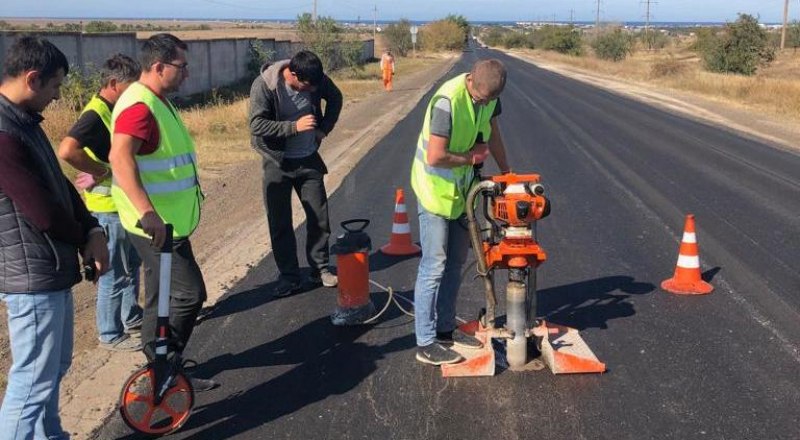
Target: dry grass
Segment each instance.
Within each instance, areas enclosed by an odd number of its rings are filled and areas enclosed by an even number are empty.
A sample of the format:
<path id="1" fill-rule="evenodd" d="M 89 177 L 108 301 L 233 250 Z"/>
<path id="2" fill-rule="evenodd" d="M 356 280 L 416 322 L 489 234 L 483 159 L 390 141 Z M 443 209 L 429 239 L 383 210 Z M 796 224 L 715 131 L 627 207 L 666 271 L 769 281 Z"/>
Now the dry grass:
<path id="1" fill-rule="evenodd" d="M 250 145 L 248 122 L 248 98 L 236 99 L 238 100 L 216 102 L 181 110 L 180 114 L 195 141 L 201 171 L 214 172 L 227 165 L 249 160 L 254 157 Z M 345 102 L 355 102 L 371 94 L 382 92 L 382 85 L 378 62 L 367 64 L 362 72 L 340 71 L 333 73 L 333 78 L 344 94 Z M 44 128 L 55 147 L 66 134 L 80 113 L 60 102 L 54 102 L 45 112 Z M 429 55 L 416 58 L 399 58 L 396 62 L 396 74 L 402 76 L 407 75 L 424 68 L 435 55 Z M 71 180 L 76 173 L 73 168 L 66 164 L 62 164 L 62 168 Z"/>
<path id="2" fill-rule="evenodd" d="M 356 74 L 349 72 L 343 71 L 333 75 L 334 80 L 344 95 L 346 100 L 355 102 L 373 93 L 382 92 L 383 88 L 380 69 L 378 61 L 366 65 L 363 71 Z M 424 68 L 436 55 L 421 54 L 416 58 L 397 58 L 395 62 L 395 78 L 405 76 Z"/>
<path id="3" fill-rule="evenodd" d="M 522 51 L 540 59 L 567 65 L 617 78 L 659 86 L 663 88 L 686 91 L 705 97 L 732 104 L 751 108 L 775 115 L 794 118 L 800 117 L 800 79 L 796 76 L 800 65 L 800 54 L 790 50 L 779 54 L 775 62 L 767 67 L 759 69 L 756 75 L 749 77 L 738 75 L 712 73 L 704 70 L 698 57 L 693 53 L 681 47 L 674 47 L 667 50 L 650 52 L 641 51 L 619 63 L 601 60 L 590 56 L 577 58 L 544 51 Z"/>

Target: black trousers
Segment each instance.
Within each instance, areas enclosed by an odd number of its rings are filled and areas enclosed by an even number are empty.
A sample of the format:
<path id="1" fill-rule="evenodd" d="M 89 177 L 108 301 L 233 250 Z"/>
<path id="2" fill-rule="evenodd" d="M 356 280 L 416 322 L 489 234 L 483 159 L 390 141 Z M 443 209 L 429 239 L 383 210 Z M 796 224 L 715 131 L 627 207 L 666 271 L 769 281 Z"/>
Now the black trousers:
<path id="1" fill-rule="evenodd" d="M 189 239 L 175 240 L 173 248 L 170 297 L 170 315 L 169 320 L 172 339 L 170 345 L 171 352 L 182 353 L 193 331 L 198 314 L 207 296 L 205 284 L 199 267 L 195 259 Z M 141 333 L 145 356 L 150 360 L 154 359 L 154 343 L 157 324 L 160 264 L 160 252 L 152 247 L 149 239 L 129 234 L 132 243 L 143 261 L 145 296 L 144 313 Z"/>
<path id="2" fill-rule="evenodd" d="M 317 273 L 327 267 L 329 262 L 329 252 L 328 243 L 330 232 L 326 190 L 324 186 L 323 177 L 327 170 L 320 156 L 316 153 L 306 158 L 300 159 L 285 159 L 281 165 L 267 157 L 263 161 L 263 194 L 274 257 L 281 276 L 292 281 L 300 281 L 301 275 L 297 255 L 297 244 L 292 221 L 292 211 L 291 194 L 293 190 L 297 193 L 306 216 L 306 256 L 313 273 Z"/>

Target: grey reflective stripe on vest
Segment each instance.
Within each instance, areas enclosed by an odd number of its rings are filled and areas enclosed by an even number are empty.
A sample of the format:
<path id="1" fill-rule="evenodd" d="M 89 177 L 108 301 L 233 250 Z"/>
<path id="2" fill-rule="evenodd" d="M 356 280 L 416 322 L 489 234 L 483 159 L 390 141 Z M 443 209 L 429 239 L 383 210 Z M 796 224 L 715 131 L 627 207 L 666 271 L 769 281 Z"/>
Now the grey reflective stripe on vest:
<path id="1" fill-rule="evenodd" d="M 111 196 L 111 187 L 109 186 L 97 185 L 89 191 L 90 193 L 95 194 L 107 196 Z"/>
<path id="2" fill-rule="evenodd" d="M 137 158 L 136 160 L 138 168 L 142 172 L 149 172 L 164 171 L 176 168 L 182 166 L 196 163 L 196 157 L 194 153 L 186 153 L 181 155 L 169 158 L 157 160 L 146 160 Z"/>
<path id="3" fill-rule="evenodd" d="M 147 193 L 151 195 L 182 191 L 199 185 L 199 183 L 195 175 L 186 178 L 174 181 L 157 183 L 147 183 L 143 185 Z"/>
<path id="4" fill-rule="evenodd" d="M 456 178 L 453 169 L 436 167 L 429 165 L 425 159 L 425 153 L 421 148 L 416 148 L 415 158 L 420 161 L 424 168 L 426 174 L 435 176 L 452 181 L 455 181 Z"/>

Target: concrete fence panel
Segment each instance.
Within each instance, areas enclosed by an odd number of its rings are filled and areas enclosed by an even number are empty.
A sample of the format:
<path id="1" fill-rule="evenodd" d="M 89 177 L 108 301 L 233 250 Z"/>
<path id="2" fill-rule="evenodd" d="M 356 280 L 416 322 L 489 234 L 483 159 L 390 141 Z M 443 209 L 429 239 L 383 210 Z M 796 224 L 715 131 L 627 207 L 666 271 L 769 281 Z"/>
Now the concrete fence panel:
<path id="1" fill-rule="evenodd" d="M 209 91 L 213 87 L 211 81 L 211 65 L 210 60 L 211 56 L 210 49 L 211 44 L 209 40 L 190 40 L 185 42 L 188 46 L 187 57 L 189 76 L 181 87 L 180 95 L 189 95 Z"/>
<path id="2" fill-rule="evenodd" d="M 210 54 L 211 88 L 221 87 L 232 83 L 243 77 L 237 75 L 236 44 L 236 40 L 230 39 L 224 40 L 209 40 L 210 48 Z"/>
<path id="3" fill-rule="evenodd" d="M 84 72 L 101 67 L 108 58 L 118 53 L 122 53 L 138 60 L 136 55 L 138 54 L 138 43 L 134 33 L 108 33 L 106 34 L 79 34 L 82 41 L 83 62 Z"/>
<path id="4" fill-rule="evenodd" d="M 303 49 L 303 43 L 285 40 L 241 38 L 230 39 L 198 40 L 186 40 L 188 47 L 187 60 L 189 64 L 189 76 L 179 94 L 184 95 L 206 92 L 212 89 L 232 84 L 242 80 L 251 80 L 252 74 L 247 70 L 250 41 L 257 41 L 263 48 L 271 53 L 271 61 L 286 59 Z M 33 34 L 46 38 L 58 47 L 66 55 L 71 67 L 85 73 L 100 67 L 107 58 L 117 53 L 123 53 L 137 59 L 142 40 L 137 39 L 135 33 L 110 33 L 94 34 L 75 32 L 27 32 L 1 31 L 0 36 L 0 70 L 8 49 L 20 35 Z M 373 57 L 374 43 L 371 39 L 363 42 L 362 60 L 367 60 Z"/>

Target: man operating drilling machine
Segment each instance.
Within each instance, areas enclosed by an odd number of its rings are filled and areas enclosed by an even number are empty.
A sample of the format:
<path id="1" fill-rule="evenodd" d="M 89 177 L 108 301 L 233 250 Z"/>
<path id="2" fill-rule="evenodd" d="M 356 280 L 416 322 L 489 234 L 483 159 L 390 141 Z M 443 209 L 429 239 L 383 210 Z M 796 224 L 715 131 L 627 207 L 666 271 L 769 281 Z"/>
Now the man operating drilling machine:
<path id="1" fill-rule="evenodd" d="M 509 173 L 481 180 L 471 188 L 466 200 L 466 212 L 471 246 L 475 255 L 478 275 L 482 278 L 487 307 L 481 312 L 479 319 L 461 326 L 463 332 L 474 335 L 483 345 L 480 350 L 460 350 L 466 361 L 442 366 L 443 374 L 449 376 L 493 375 L 495 370 L 495 354 L 491 339 L 505 340 L 505 356 L 510 369 L 520 371 L 538 368 L 542 363 L 529 361 L 529 340 L 534 339 L 544 361 L 554 373 L 599 373 L 605 371 L 605 365 L 597 359 L 575 329 L 557 325 L 537 318 L 536 295 L 536 270 L 546 259 L 546 253 L 537 242 L 536 223 L 550 214 L 550 202 L 544 195 L 544 188 L 537 174 L 521 175 Z M 498 270 L 505 270 L 508 277 L 505 294 L 506 323 L 502 329 L 496 325 L 497 298 L 493 279 Z"/>
<path id="2" fill-rule="evenodd" d="M 492 339 L 505 340 L 508 363 L 512 370 L 525 370 L 528 363 L 528 340 L 535 337 L 541 340 L 542 353 L 554 372 L 587 372 L 605 369 L 580 339 L 575 330 L 535 321 L 535 270 L 547 257 L 536 241 L 535 223 L 549 214 L 549 205 L 538 175 L 511 175 L 497 119 L 501 111 L 498 98 L 506 83 L 506 69 L 498 59 L 477 61 L 470 72 L 448 80 L 437 90 L 429 103 L 412 166 L 411 181 L 418 202 L 422 252 L 415 289 L 415 325 L 417 344 L 416 359 L 424 364 L 441 365 L 444 376 L 493 375 L 496 367 Z M 479 277 L 483 277 L 487 306 L 480 320 L 456 327 L 455 305 L 462 278 L 461 268 L 466 259 L 469 243 L 475 253 Z M 499 269 L 506 269 L 509 277 L 506 295 L 507 326 L 499 329 L 495 324 L 496 300 L 493 275 Z M 482 181 L 476 168 L 491 154 L 503 174 Z M 577 356 L 578 360 L 589 365 L 564 367 L 563 356 Z M 563 348 L 564 337 L 569 338 L 568 345 L 587 349 L 580 353 L 567 353 Z M 488 223 L 489 228 L 481 229 L 476 212 L 482 207 L 481 223 Z M 551 336 L 558 340 L 558 351 L 550 342 Z M 466 230 L 463 226 L 465 219 L 470 224 Z"/>

